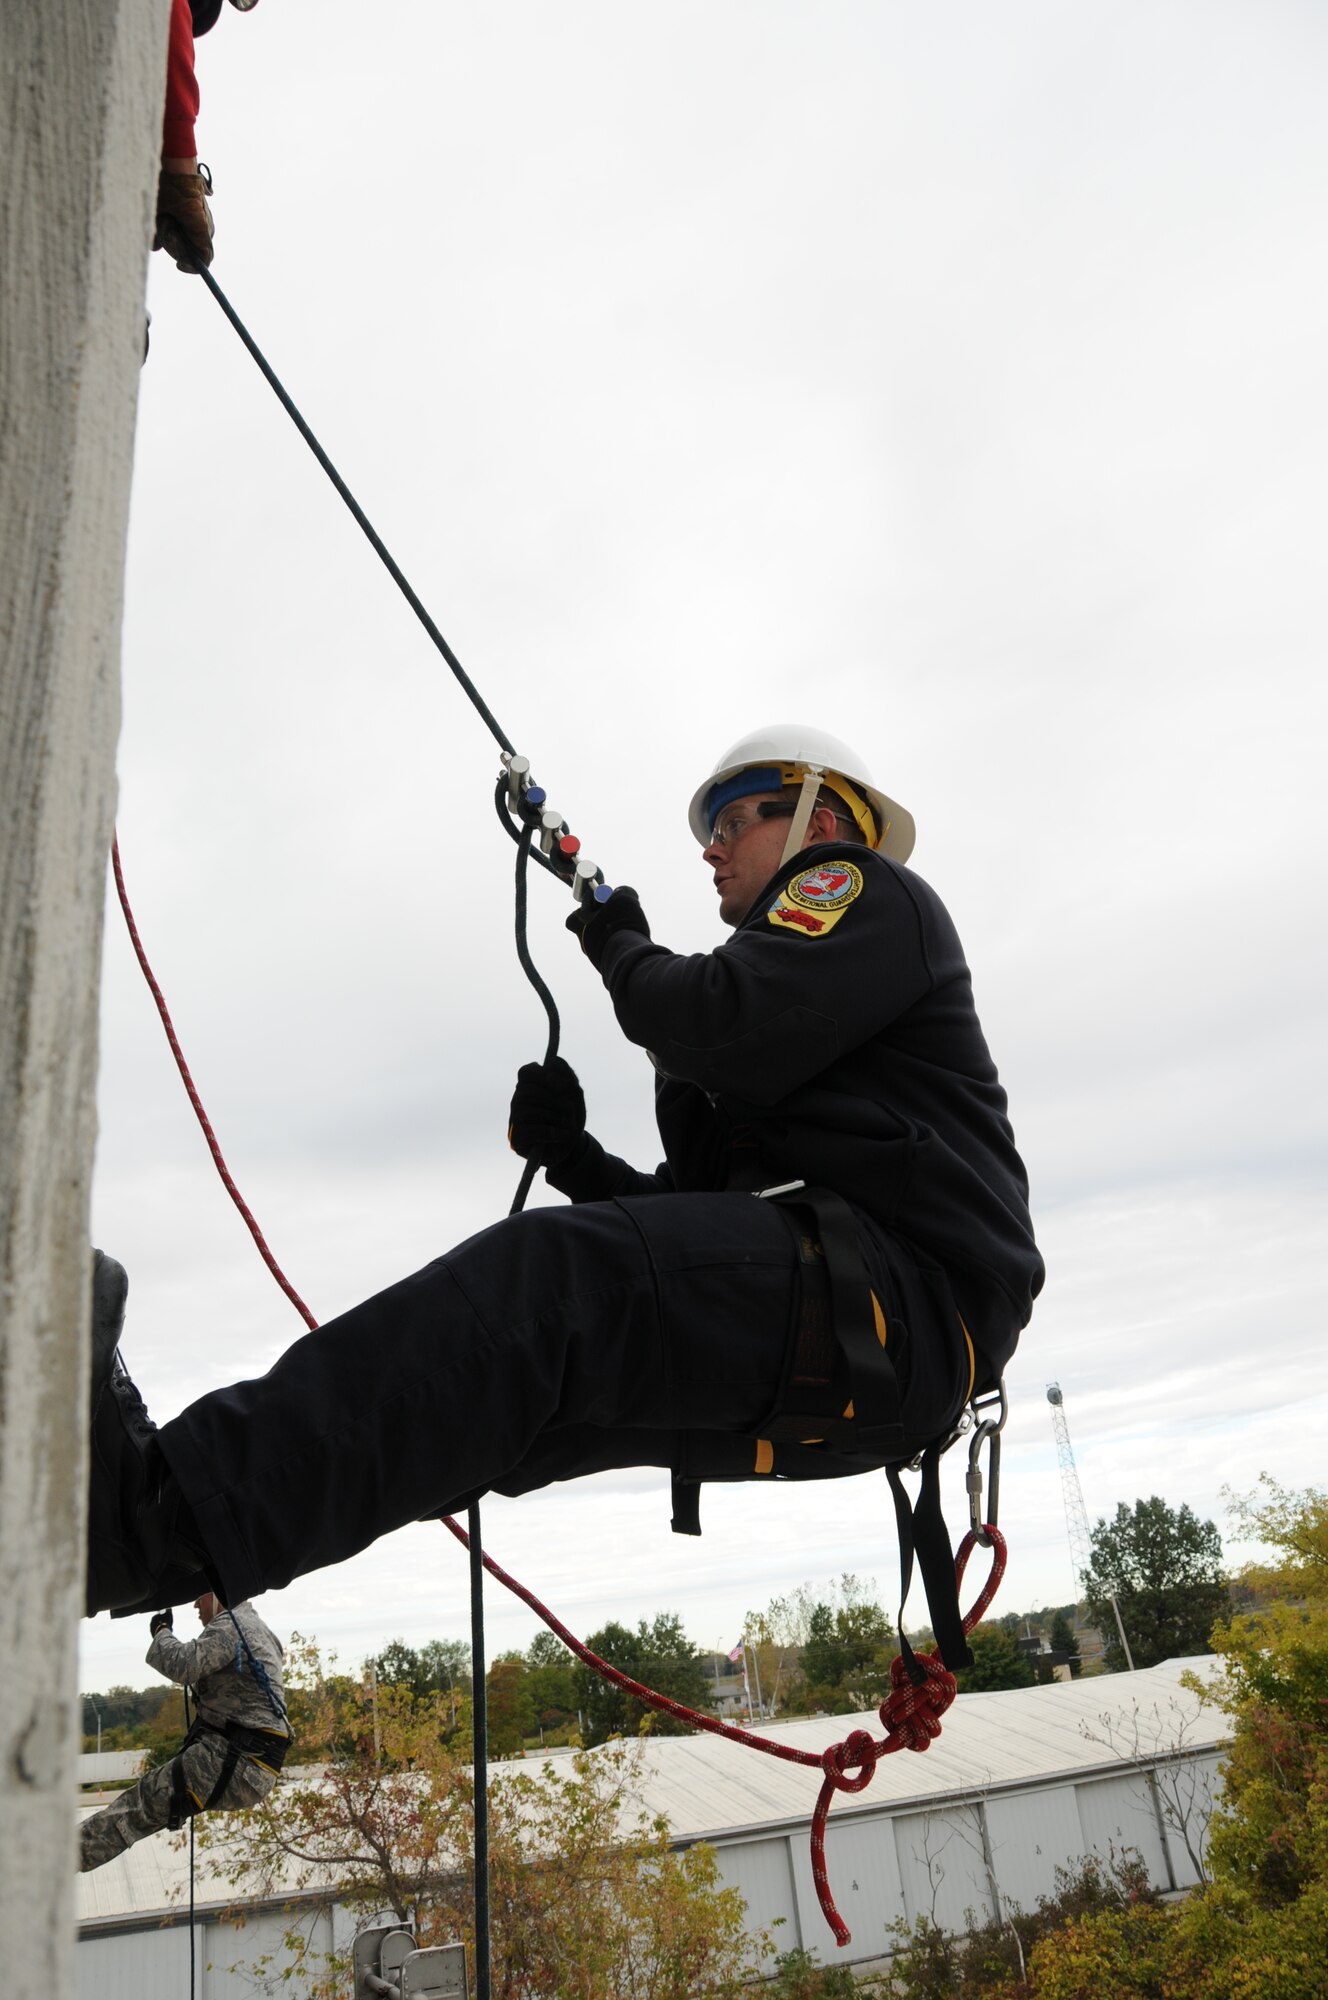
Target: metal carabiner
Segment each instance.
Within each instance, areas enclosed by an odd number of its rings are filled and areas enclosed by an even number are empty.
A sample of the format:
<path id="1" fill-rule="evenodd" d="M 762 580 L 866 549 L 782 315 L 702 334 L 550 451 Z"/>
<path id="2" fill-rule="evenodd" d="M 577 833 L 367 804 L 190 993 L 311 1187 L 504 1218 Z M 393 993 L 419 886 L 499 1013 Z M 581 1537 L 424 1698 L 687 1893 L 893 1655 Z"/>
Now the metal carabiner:
<path id="1" fill-rule="evenodd" d="M 987 1530 L 999 1525 L 1000 1435 L 1008 1418 L 1008 1405 L 1003 1377 L 993 1395 L 973 1401 L 974 1427 L 968 1450 L 968 1466 L 965 1481 L 969 1502 L 970 1531 L 977 1545 L 984 1548 L 992 1547 L 992 1539 Z M 982 1504 L 983 1486 L 981 1454 L 984 1443 L 988 1446 L 988 1487 L 989 1503 L 984 1513 Z M 982 1416 L 982 1409 L 991 1407 L 993 1399 L 998 1403 L 999 1416 Z"/>

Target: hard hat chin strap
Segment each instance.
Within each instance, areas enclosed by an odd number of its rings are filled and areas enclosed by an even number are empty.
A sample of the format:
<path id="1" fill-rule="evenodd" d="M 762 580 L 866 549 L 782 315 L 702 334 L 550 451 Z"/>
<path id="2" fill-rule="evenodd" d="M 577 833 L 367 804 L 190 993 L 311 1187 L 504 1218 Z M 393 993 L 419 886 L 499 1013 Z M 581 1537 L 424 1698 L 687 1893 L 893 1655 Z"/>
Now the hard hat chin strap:
<path id="1" fill-rule="evenodd" d="M 803 777 L 799 796 L 781 858 L 781 866 L 803 847 L 806 832 L 825 773 L 820 767 L 808 766 Z"/>

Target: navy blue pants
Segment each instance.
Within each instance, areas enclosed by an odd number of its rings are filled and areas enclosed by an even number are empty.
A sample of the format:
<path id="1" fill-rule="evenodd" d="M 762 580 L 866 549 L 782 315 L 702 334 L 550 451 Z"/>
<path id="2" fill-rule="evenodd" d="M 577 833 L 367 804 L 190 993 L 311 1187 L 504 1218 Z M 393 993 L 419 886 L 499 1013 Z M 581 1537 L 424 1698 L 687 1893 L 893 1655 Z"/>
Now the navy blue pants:
<path id="1" fill-rule="evenodd" d="M 799 1308 L 799 1258 L 791 1219 L 771 1203 L 740 1193 L 668 1195 L 531 1211 L 503 1221 L 294 1344 L 264 1377 L 207 1394 L 160 1431 L 160 1444 L 193 1512 L 224 1602 L 234 1603 L 350 1556 L 405 1522 L 458 1510 L 487 1490 L 516 1493 L 606 1467 L 672 1463 L 675 1434 L 702 1430 L 755 1437 L 777 1403 L 784 1360 Z M 862 1238 L 869 1274 L 892 1329 L 906 1426 L 924 1437 L 940 1430 L 957 1414 L 968 1388 L 968 1361 L 957 1316 L 900 1244 L 869 1229 Z"/>

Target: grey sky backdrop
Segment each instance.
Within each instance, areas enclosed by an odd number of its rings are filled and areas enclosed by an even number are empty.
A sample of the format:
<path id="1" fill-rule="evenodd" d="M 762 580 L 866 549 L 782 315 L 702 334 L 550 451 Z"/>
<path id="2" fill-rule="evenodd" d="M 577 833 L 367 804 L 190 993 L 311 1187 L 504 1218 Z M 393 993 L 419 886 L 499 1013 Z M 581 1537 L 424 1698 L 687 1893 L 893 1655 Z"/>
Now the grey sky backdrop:
<path id="1" fill-rule="evenodd" d="M 1317 4 L 679 4 L 664 8 L 271 0 L 200 44 L 201 150 L 216 173 L 217 274 L 515 740 L 611 880 L 635 882 L 661 940 L 694 951 L 722 937 L 684 808 L 721 748 L 757 723 L 798 715 L 847 737 L 918 818 L 916 864 L 956 916 L 1030 1176 L 1050 1283 L 1012 1369 L 1002 1513 L 1013 1555 L 999 1609 L 1068 1600 L 1073 1585 L 1045 1384 L 1061 1381 L 1091 1518 L 1153 1491 L 1222 1519 L 1222 1487 L 1321 1478 L 1325 1429 L 1323 689 L 1328 18 Z M 153 258 L 128 580 L 119 832 L 134 908 L 231 1166 L 297 1287 L 326 1318 L 505 1212 L 517 1174 L 503 1137 L 512 1076 L 545 1032 L 511 949 L 511 847 L 492 820 L 493 746 L 201 285 Z M 158 1420 L 213 1385 L 263 1370 L 300 1330 L 216 1181 L 113 906 L 108 912 L 95 1234 L 131 1271 L 127 1358 Z M 677 1609 L 698 1645 L 733 1644 L 749 1607 L 848 1570 L 896 1589 L 884 1484 L 709 1491 L 700 1543 L 670 1536 L 666 1476 L 640 1472 L 485 1506 L 486 1542 L 576 1629 Z M 314 1633 L 351 1663 L 388 1638 L 465 1634 L 465 1558 L 437 1527 L 417 1526 L 264 1602 L 276 1628 Z M 532 933 L 604 1142 L 652 1166 L 651 1076 L 562 927 L 565 896 L 536 878 Z M 83 1685 L 144 1681 L 145 1626 L 85 1624 Z M 527 1645 L 535 1621 L 494 1589 L 491 1646 Z M 946 1482 L 956 1529 L 964 1506 L 957 1458 Z"/>

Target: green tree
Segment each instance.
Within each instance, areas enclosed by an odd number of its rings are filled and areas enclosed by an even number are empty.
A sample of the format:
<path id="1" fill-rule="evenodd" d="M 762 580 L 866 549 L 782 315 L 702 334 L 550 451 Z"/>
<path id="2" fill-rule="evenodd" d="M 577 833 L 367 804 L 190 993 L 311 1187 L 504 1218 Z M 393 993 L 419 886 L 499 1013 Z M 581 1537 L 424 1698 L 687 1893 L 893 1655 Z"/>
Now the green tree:
<path id="1" fill-rule="evenodd" d="M 365 1665 L 376 1674 L 378 1682 L 383 1688 L 399 1688 L 417 1696 L 424 1696 L 429 1690 L 427 1672 L 417 1650 L 408 1646 L 403 1640 L 395 1638 L 374 1658 Z"/>
<path id="2" fill-rule="evenodd" d="M 1216 1525 L 1200 1521 L 1187 1504 L 1174 1511 L 1157 1495 L 1129 1507 L 1120 1502 L 1113 1520 L 1099 1519 L 1091 1534 L 1092 1556 L 1084 1578 L 1089 1622 L 1107 1635 L 1106 1662 L 1110 1670 L 1122 1670 L 1127 1663 L 1119 1642 L 1111 1598 L 1115 1594 L 1136 1668 L 1187 1655 L 1210 1652 L 1213 1627 L 1228 1609 L 1228 1590 L 1222 1574 L 1222 1546 Z"/>
<path id="3" fill-rule="evenodd" d="M 984 1623 L 976 1627 L 970 1636 L 969 1642 L 975 1664 L 955 1674 L 958 1692 L 966 1693 L 1034 1686 L 1037 1680 L 1034 1665 L 1012 1636 L 997 1625 Z"/>
<path id="4" fill-rule="evenodd" d="M 810 1704 L 824 1705 L 837 1701 L 866 1707 L 880 1700 L 889 1689 L 889 1670 L 895 1647 L 894 1629 L 888 1617 L 855 1576 L 846 1573 L 840 1580 L 834 1602 L 819 1599 L 811 1608 L 800 1662 Z"/>
<path id="5" fill-rule="evenodd" d="M 450 1639 L 435 1639 L 426 1642 L 420 1650 L 420 1658 L 429 1690 L 448 1696 L 470 1694 L 472 1687 L 471 1658 L 469 1646 L 462 1641 Z"/>
<path id="6" fill-rule="evenodd" d="M 528 1672 L 528 1682 L 537 1726 L 545 1731 L 557 1731 L 574 1724 L 578 1705 L 576 1663 L 572 1654 L 552 1631 L 543 1628 L 535 1637 L 525 1656 Z"/>
<path id="7" fill-rule="evenodd" d="M 372 1662 L 381 1685 L 404 1687 L 419 1698 L 433 1692 L 458 1696 L 471 1692 L 470 1650 L 462 1642 L 451 1640 L 431 1640 L 419 1649 L 412 1648 L 399 1638 L 392 1640 Z"/>
<path id="8" fill-rule="evenodd" d="M 519 1755 L 527 1738 L 535 1733 L 537 1725 L 527 1666 L 523 1655 L 517 1651 L 499 1656 L 486 1674 L 487 1726 L 487 1741 L 490 1754 L 496 1757 Z"/>
<path id="9" fill-rule="evenodd" d="M 640 1619 L 635 1632 L 613 1621 L 585 1641 L 590 1650 L 653 1690 L 696 1709 L 707 1710 L 710 1691 L 702 1659 L 686 1635 L 677 1614 L 661 1613 L 649 1624 Z M 576 1671 L 577 1705 L 587 1717 L 586 1743 L 601 1744 L 611 1737 L 637 1734 L 646 1729 L 658 1734 L 686 1734 L 690 1725 L 646 1706 L 580 1664 Z"/>
<path id="10" fill-rule="evenodd" d="M 97 1751 L 97 1715 L 101 1717 L 101 1748 L 104 1752 L 134 1749 L 148 1749 L 150 1765 L 164 1762 L 174 1753 L 185 1730 L 180 1690 L 176 1686 L 160 1681 L 140 1691 L 117 1685 L 104 1694 L 97 1693 L 81 1696 L 84 1727 L 83 1748 L 88 1753 Z"/>
<path id="11" fill-rule="evenodd" d="M 795 1948 L 781 1954 L 776 1961 L 775 1974 L 762 1988 L 763 2000 L 866 2000 L 850 1967 L 842 1965 L 818 1965 L 806 1949 Z"/>
<path id="12" fill-rule="evenodd" d="M 1068 1615 L 1063 1611 L 1057 1611 L 1052 1620 L 1049 1635 L 1049 1641 L 1052 1651 L 1069 1655 L 1068 1661 L 1071 1677 L 1078 1678 L 1082 1670 L 1078 1644 Z"/>

